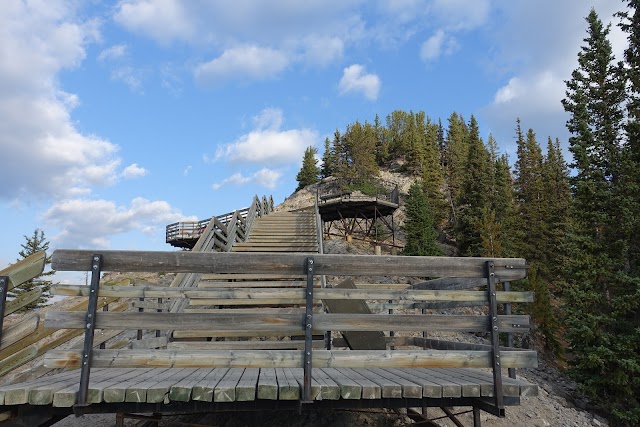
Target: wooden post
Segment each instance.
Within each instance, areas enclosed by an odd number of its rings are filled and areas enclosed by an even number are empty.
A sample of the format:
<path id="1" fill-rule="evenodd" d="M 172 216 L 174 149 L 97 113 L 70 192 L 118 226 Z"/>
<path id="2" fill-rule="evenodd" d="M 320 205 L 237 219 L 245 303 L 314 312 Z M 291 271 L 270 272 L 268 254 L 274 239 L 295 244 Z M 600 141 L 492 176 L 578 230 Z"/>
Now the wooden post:
<path id="1" fill-rule="evenodd" d="M 495 262 L 491 260 L 485 262 L 487 282 L 487 289 L 489 296 L 489 302 L 490 330 L 492 350 L 492 362 L 494 385 L 494 392 L 495 406 L 500 410 L 504 409 L 502 378 L 500 358 L 498 317 L 496 292 L 495 269 Z"/>
<path id="2" fill-rule="evenodd" d="M 73 407 L 76 414 L 80 415 L 83 407 L 87 406 L 88 391 L 94 335 L 95 329 L 99 285 L 103 259 L 102 254 L 94 254 L 92 258 L 92 270 L 89 299 L 87 311 L 85 319 L 85 332 L 83 352 L 82 355 L 81 374 L 77 405 Z"/>
<path id="3" fill-rule="evenodd" d="M 2 339 L 2 334 L 4 315 L 5 311 L 7 292 L 8 294 L 9 276 L 0 276 L 0 342 Z"/>
<path id="4" fill-rule="evenodd" d="M 304 360 L 304 387 L 302 401 L 307 403 L 312 402 L 311 392 L 312 372 L 312 354 L 313 324 L 313 292 L 314 270 L 314 261 L 313 257 L 308 257 L 306 264 L 307 275 L 306 298 L 306 307 L 304 324 L 305 328 L 305 345 L 303 362 Z"/>

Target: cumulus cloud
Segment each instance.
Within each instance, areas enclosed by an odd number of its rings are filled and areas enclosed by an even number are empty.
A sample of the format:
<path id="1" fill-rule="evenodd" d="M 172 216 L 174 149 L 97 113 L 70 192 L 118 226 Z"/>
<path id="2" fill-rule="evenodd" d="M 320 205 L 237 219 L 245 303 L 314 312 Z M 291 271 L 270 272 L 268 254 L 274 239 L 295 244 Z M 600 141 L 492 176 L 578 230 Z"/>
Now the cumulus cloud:
<path id="1" fill-rule="evenodd" d="M 128 49 L 127 45 L 121 44 L 117 44 L 119 45 L 114 45 L 101 51 L 97 58 L 100 62 L 104 61 L 115 60 L 124 57 L 126 54 Z"/>
<path id="2" fill-rule="evenodd" d="M 134 198 L 128 206 L 118 206 L 111 200 L 69 199 L 57 202 L 45 212 L 44 217 L 48 228 L 54 228 L 59 231 L 51 239 L 56 247 L 91 247 L 104 248 L 109 246 L 109 237 L 118 234 L 138 230 L 157 233 L 167 224 L 179 221 L 195 221 L 195 217 L 184 215 L 165 201 L 152 201 L 142 198 Z"/>
<path id="3" fill-rule="evenodd" d="M 146 176 L 148 172 L 145 168 L 141 167 L 138 166 L 137 163 L 133 163 L 125 168 L 122 173 L 123 178 L 130 178 L 128 179 Z"/>
<path id="4" fill-rule="evenodd" d="M 570 79 L 571 71 L 577 67 L 577 54 L 583 44 L 587 25 L 584 19 L 592 6 L 577 0 L 569 0 L 560 3 L 549 0 L 542 0 L 535 4 L 527 2 L 507 2 L 496 5 L 500 22 L 495 25 L 495 57 L 491 58 L 492 71 L 503 75 L 504 83 L 497 88 L 492 98 L 482 110 L 480 116 L 487 121 L 494 134 L 503 141 L 513 141 L 513 131 L 501 133 L 501 129 L 513 129 L 518 115 L 526 127 L 532 127 L 542 139 L 547 136 L 558 137 L 565 142 L 568 138 L 568 132 L 565 127 L 567 117 L 560 102 L 565 96 L 566 87 L 564 80 Z M 594 5 L 604 23 L 613 21 L 611 39 L 616 55 L 621 55 L 624 39 L 612 16 L 619 6 L 604 0 L 596 0 Z M 540 31 L 539 22 L 545 22 L 545 31 Z"/>
<path id="5" fill-rule="evenodd" d="M 341 94 L 352 93 L 359 93 L 363 95 L 368 99 L 372 101 L 376 100 L 380 91 L 381 81 L 377 75 L 372 73 L 366 73 L 365 67 L 359 64 L 355 64 L 347 67 L 343 70 L 343 75 L 339 83 L 339 90 Z"/>
<path id="6" fill-rule="evenodd" d="M 338 37 L 310 37 L 305 40 L 304 47 L 304 57 L 306 58 L 306 62 L 312 65 L 317 65 L 324 66 L 335 62 L 341 59 L 344 53 L 344 41 Z"/>
<path id="7" fill-rule="evenodd" d="M 235 142 L 217 147 L 215 160 L 225 160 L 238 163 L 249 163 L 277 165 L 284 165 L 299 162 L 307 146 L 317 145 L 318 135 L 316 131 L 309 129 L 301 129 L 281 130 L 283 119 L 281 110 L 276 109 L 265 109 L 254 118 L 255 129 L 239 138 Z"/>
<path id="8" fill-rule="evenodd" d="M 459 47 L 457 41 L 452 37 L 447 35 L 443 29 L 439 29 L 421 45 L 420 57 L 423 61 L 428 62 L 438 59 L 441 55 L 449 55 L 455 52 Z"/>
<path id="9" fill-rule="evenodd" d="M 217 190 L 224 186 L 229 185 L 227 184 L 241 185 L 249 183 L 255 183 L 269 189 L 275 189 L 279 180 L 282 175 L 282 172 L 267 168 L 263 168 L 249 176 L 246 176 L 241 173 L 235 173 L 221 181 L 212 185 L 213 190 Z"/>
<path id="10" fill-rule="evenodd" d="M 228 49 L 220 56 L 208 62 L 198 65 L 195 70 L 195 78 L 200 84 L 209 85 L 215 85 L 228 80 L 262 80 L 274 78 L 280 74 L 289 64 L 289 60 L 286 54 L 280 51 L 269 48 L 260 47 L 252 45 Z"/>
<path id="11" fill-rule="evenodd" d="M 25 2 L 0 2 L 0 27 L 4 30 L 0 41 L 0 52 L 12 60 L 0 61 L 0 159 L 11 159 L 0 170 L 0 198 L 9 199 L 20 197 L 24 199 L 43 197 L 56 197 L 74 194 L 86 194 L 92 185 L 110 185 L 117 179 L 117 167 L 120 161 L 117 156 L 118 146 L 97 136 L 82 134 L 75 126 L 69 113 L 80 103 L 78 97 L 60 90 L 56 76 L 60 71 L 76 67 L 85 59 L 85 46 L 98 38 L 97 25 L 92 21 L 77 21 L 72 3 L 61 1 L 50 1 L 36 4 Z"/>

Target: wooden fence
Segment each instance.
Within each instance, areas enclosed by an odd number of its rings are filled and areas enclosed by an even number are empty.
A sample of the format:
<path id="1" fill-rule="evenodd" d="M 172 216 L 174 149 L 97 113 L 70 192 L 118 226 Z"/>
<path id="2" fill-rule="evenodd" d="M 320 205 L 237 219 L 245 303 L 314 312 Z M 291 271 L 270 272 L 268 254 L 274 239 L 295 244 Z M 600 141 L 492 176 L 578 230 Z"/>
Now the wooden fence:
<path id="1" fill-rule="evenodd" d="M 499 332 L 526 332 L 530 328 L 529 316 L 498 314 L 498 303 L 533 302 L 533 293 L 501 291 L 497 285 L 526 277 L 526 261 L 521 259 L 374 256 L 282 253 L 170 252 L 57 250 L 52 256 L 55 270 L 92 271 L 91 286 L 54 285 L 52 292 L 60 295 L 89 296 L 87 312 L 48 312 L 44 320 L 48 328 L 85 331 L 85 347 L 82 351 L 54 350 L 46 353 L 44 365 L 51 368 L 82 368 L 79 403 L 84 403 L 91 367 L 187 367 L 304 368 L 303 401 L 311 401 L 312 368 L 403 368 L 464 367 L 493 368 L 496 404 L 501 408 L 502 390 L 501 368 L 533 367 L 537 364 L 536 351 L 499 347 Z M 147 329 L 182 331 L 186 333 L 204 332 L 208 336 L 304 336 L 303 350 L 260 349 L 249 344 L 240 349 L 192 349 L 187 346 L 160 350 L 93 350 L 93 332 L 96 328 L 108 330 Z M 229 289 L 146 286 L 110 287 L 99 284 L 101 271 L 152 272 L 173 272 L 183 274 L 229 274 L 247 272 L 252 274 L 300 276 L 306 283 L 306 288 L 245 288 Z M 346 332 L 387 331 L 456 331 L 489 333 L 491 337 L 491 345 L 453 344 L 437 344 L 426 338 L 405 338 L 403 344 L 421 346 L 417 349 L 342 350 L 328 347 L 319 349 L 312 336 L 334 330 Z M 174 301 L 203 300 L 205 305 L 243 305 L 242 301 L 267 306 L 284 302 L 297 301 L 307 309 L 294 312 L 261 311 L 259 307 L 251 311 L 227 313 L 222 310 L 207 312 L 174 312 L 175 304 L 169 312 L 136 312 L 116 313 L 96 312 L 98 298 L 170 298 Z M 423 309 L 411 314 L 318 313 L 313 304 L 335 301 L 361 301 L 378 300 L 382 304 L 484 304 L 489 314 L 477 315 L 426 314 Z M 403 289 L 381 289 L 373 287 L 363 289 L 315 288 L 316 277 L 325 276 L 390 276 L 434 278 Z M 483 284 L 484 290 L 468 290 Z"/>

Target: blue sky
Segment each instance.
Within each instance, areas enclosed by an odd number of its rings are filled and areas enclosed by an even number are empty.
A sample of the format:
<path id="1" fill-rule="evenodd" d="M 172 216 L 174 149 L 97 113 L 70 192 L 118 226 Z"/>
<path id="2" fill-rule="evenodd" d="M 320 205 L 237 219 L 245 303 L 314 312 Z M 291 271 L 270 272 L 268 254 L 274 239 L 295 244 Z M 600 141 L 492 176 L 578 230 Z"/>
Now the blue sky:
<path id="1" fill-rule="evenodd" d="M 164 225 L 175 221 L 205 218 L 248 206 L 254 194 L 272 194 L 277 204 L 293 192 L 304 149 L 311 144 L 322 152 L 324 138 L 356 120 L 373 120 L 376 113 L 382 118 L 395 109 L 425 111 L 432 119 L 445 121 L 452 111 L 478 118 L 484 139 L 492 132 L 503 151 L 513 152 L 515 119 L 520 117 L 525 128 L 533 127 L 542 143 L 549 136 L 559 137 L 566 148 L 565 116 L 560 101 L 585 33 L 584 17 L 594 5 L 604 21 L 610 21 L 623 2 L 570 0 L 413 0 L 379 1 L 345 0 L 237 0 L 233 1 L 125 0 L 116 2 L 39 0 L 3 0 L 0 4 L 0 219 L 3 229 L 0 250 L 0 267 L 15 261 L 23 239 L 37 227 L 44 230 L 53 248 L 130 249 L 165 250 Z M 611 38 L 617 55 L 624 47 L 624 35 L 614 27 Z"/>

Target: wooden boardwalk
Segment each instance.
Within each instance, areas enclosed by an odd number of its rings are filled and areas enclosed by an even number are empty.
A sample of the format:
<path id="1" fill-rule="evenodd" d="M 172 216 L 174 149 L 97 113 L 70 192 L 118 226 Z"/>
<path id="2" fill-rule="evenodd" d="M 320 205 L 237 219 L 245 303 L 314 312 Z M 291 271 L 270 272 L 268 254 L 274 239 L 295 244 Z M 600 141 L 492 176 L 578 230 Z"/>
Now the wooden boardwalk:
<path id="1" fill-rule="evenodd" d="M 112 368 L 94 368 L 89 383 L 88 403 L 162 403 L 198 401 L 205 402 L 246 402 L 260 400 L 300 400 L 304 375 L 302 368 Z M 468 368 L 447 369 L 413 368 L 379 369 L 313 368 L 312 396 L 314 401 L 333 400 L 415 399 L 466 398 L 477 398 L 493 396 L 493 378 L 491 373 Z M 70 408 L 76 403 L 80 371 L 72 370 L 32 381 L 13 385 L 0 386 L 0 405 L 51 405 L 58 408 Z M 503 385 L 504 397 L 517 397 L 537 395 L 537 386 L 521 380 L 505 378 Z"/>
<path id="2" fill-rule="evenodd" d="M 0 387 L 0 425 L 3 417 L 17 420 L 13 425 L 40 425 L 72 413 L 193 413 L 244 410 L 363 408 L 472 407 L 478 425 L 480 409 L 504 417 L 504 406 L 520 404 L 520 397 L 537 395 L 538 387 L 523 380 L 502 376 L 502 369 L 534 367 L 538 363 L 535 351 L 500 346 L 499 334 L 526 332 L 530 325 L 528 316 L 509 314 L 510 303 L 533 302 L 532 292 L 510 292 L 506 283 L 526 277 L 525 259 L 407 257 L 337 254 L 323 255 L 319 210 L 282 212 L 242 218 L 235 212 L 226 233 L 215 230 L 212 221 L 191 252 L 95 251 L 57 250 L 53 256 L 53 267 L 60 271 L 91 271 L 91 286 L 53 285 L 52 294 L 89 297 L 82 311 L 47 312 L 44 321 L 47 328 L 77 335 L 85 329 L 85 349 L 47 349 L 42 368 L 69 371 Z M 138 283 L 134 286 L 110 286 L 100 282 L 102 272 L 178 272 L 170 287 Z M 96 328 L 113 336 L 123 330 L 156 330 L 156 338 L 133 341 L 128 349 L 96 348 L 102 341 L 93 335 Z M 491 335 L 491 345 L 461 343 L 428 339 L 425 334 L 430 331 L 485 332 Z M 430 309 L 465 307 L 487 305 L 489 313 L 432 313 Z M 413 285 L 376 283 L 375 277 L 433 278 Z M 105 312 L 97 310 L 117 298 L 130 299 L 135 311 L 121 312 L 117 305 Z M 341 281 L 327 286 L 325 275 Z M 361 277 L 360 281 L 336 279 L 341 276 Z M 370 345 L 372 333 L 378 339 L 376 346 Z M 498 313 L 498 303 L 505 306 L 505 314 Z"/>

